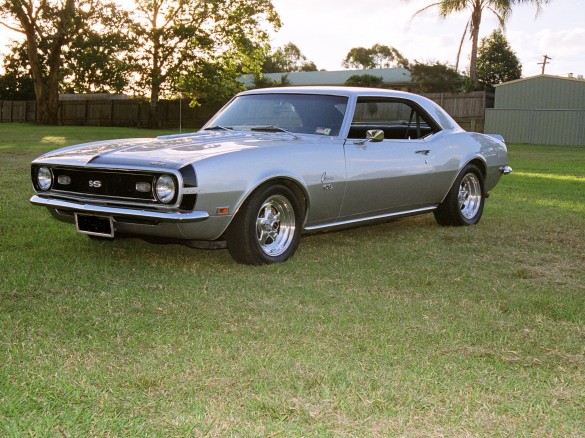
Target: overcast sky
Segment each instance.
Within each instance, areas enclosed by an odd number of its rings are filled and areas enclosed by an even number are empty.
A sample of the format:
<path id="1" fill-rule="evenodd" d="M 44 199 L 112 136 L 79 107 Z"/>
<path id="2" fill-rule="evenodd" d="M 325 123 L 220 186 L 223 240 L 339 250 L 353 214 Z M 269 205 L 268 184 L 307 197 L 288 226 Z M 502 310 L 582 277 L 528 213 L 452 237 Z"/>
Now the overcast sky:
<path id="1" fill-rule="evenodd" d="M 319 69 L 342 70 L 341 62 L 352 47 L 369 47 L 377 43 L 395 47 L 410 61 L 438 61 L 454 64 L 458 45 L 469 14 L 464 13 L 441 20 L 435 10 L 430 10 L 412 19 L 413 13 L 436 0 L 272 0 L 284 23 L 283 27 L 272 36 L 272 46 L 277 47 L 292 41 Z M 516 6 L 507 26 L 506 35 L 513 49 L 519 57 L 522 64 L 524 77 L 540 74 L 543 55 L 547 54 L 552 60 L 546 68 L 546 73 L 564 76 L 570 73 L 585 75 L 585 0 L 552 0 L 535 18 L 535 7 L 530 5 Z M 489 12 L 485 12 L 480 31 L 480 37 L 486 36 L 497 27 L 497 22 Z M 466 40 L 461 60 L 461 68 L 468 68 L 470 41 Z M 7 42 L 9 32 L 4 28 L 0 28 L 0 43 L 3 50 Z"/>
<path id="2" fill-rule="evenodd" d="M 290 41 L 295 43 L 310 60 L 316 63 L 319 69 L 342 70 L 341 63 L 350 48 L 359 46 L 369 47 L 377 43 L 393 46 L 411 61 L 439 61 L 454 64 L 459 43 L 469 15 L 465 13 L 441 19 L 434 8 L 412 19 L 414 12 L 438 0 L 272 0 L 284 23 L 280 31 L 273 35 L 272 44 L 277 47 Z M 523 77 L 541 73 L 541 66 L 537 65 L 546 53 L 552 59 L 546 68 L 546 73 L 565 76 L 569 73 L 585 75 L 585 0 L 551 0 L 550 4 L 544 7 L 540 15 L 535 18 L 536 7 L 529 5 L 516 6 L 506 28 L 506 37 L 519 58 L 523 67 Z M 497 21 L 490 12 L 485 11 L 480 29 L 480 38 L 489 35 L 497 26 Z M 460 65 L 468 69 L 470 46 L 470 41 L 466 39 Z"/>

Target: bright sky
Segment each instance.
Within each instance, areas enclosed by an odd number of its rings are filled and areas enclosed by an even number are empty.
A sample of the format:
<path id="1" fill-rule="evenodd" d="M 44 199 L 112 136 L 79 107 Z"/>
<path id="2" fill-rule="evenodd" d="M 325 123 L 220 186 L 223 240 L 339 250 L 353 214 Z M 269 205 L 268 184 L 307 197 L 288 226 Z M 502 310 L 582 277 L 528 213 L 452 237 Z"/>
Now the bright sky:
<path id="1" fill-rule="evenodd" d="M 377 43 L 395 47 L 409 60 L 428 61 L 436 60 L 454 65 L 460 39 L 469 15 L 465 13 L 441 19 L 433 8 L 411 20 L 413 13 L 439 0 L 272 0 L 284 23 L 280 31 L 272 37 L 272 45 L 276 47 L 291 41 L 297 45 L 308 59 L 316 63 L 319 69 L 342 70 L 341 62 L 352 47 L 369 47 Z M 585 75 L 585 0 L 552 0 L 535 19 L 536 8 L 531 5 L 516 6 L 506 27 L 506 37 L 522 63 L 524 77 L 540 74 L 543 55 L 547 54 L 552 60 L 546 67 L 545 73 L 564 76 L 569 73 Z M 491 12 L 484 12 L 479 38 L 487 36 L 498 26 L 497 21 Z M 471 42 L 466 39 L 459 68 L 468 68 Z"/>
<path id="2" fill-rule="evenodd" d="M 411 19 L 416 11 L 438 0 L 272 0 L 284 24 L 278 33 L 273 34 L 272 43 L 274 48 L 292 41 L 319 69 L 342 70 L 341 62 L 352 47 L 369 47 L 377 43 L 396 47 L 408 60 L 447 62 L 454 65 L 458 46 L 468 15 L 464 13 L 441 20 L 434 9 Z M 530 5 L 516 6 L 507 26 L 506 35 L 513 49 L 519 57 L 523 67 L 523 77 L 540 74 L 543 54 L 552 58 L 545 73 L 564 76 L 570 73 L 585 75 L 585 0 L 552 0 L 535 19 L 535 7 Z M 497 21 L 489 12 L 485 12 L 480 30 L 480 37 L 484 37 L 497 27 Z M 461 68 L 468 66 L 470 41 L 466 40 L 461 59 Z M 4 51 L 10 33 L 4 28 L 0 28 L 0 51 Z"/>

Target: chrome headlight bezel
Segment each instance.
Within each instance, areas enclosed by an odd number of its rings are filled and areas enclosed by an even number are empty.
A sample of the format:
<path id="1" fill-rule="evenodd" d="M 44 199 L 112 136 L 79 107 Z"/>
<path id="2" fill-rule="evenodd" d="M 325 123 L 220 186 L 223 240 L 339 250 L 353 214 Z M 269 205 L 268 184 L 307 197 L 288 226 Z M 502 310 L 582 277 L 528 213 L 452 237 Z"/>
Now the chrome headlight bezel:
<path id="1" fill-rule="evenodd" d="M 177 184 L 174 177 L 169 174 L 163 174 L 157 177 L 155 187 L 155 193 L 158 201 L 164 204 L 168 204 L 172 202 L 176 197 L 177 193 Z"/>
<path id="2" fill-rule="evenodd" d="M 53 175 L 52 171 L 49 167 L 45 166 L 40 166 L 36 172 L 36 182 L 39 189 L 43 191 L 47 191 L 50 190 L 53 184 Z"/>

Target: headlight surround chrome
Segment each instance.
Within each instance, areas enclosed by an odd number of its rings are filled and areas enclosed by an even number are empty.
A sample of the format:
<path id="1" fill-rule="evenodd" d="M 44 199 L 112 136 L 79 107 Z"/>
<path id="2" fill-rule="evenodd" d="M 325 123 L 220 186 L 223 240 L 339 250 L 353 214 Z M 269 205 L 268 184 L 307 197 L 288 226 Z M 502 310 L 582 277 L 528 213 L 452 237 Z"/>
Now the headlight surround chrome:
<path id="1" fill-rule="evenodd" d="M 39 188 L 43 191 L 47 191 L 51 188 L 53 181 L 53 175 L 50 169 L 46 166 L 42 166 L 37 169 L 37 183 Z"/>
<path id="2" fill-rule="evenodd" d="M 156 195 L 159 201 L 166 204 L 170 203 L 175 197 L 176 193 L 176 184 L 174 178 L 170 175 L 165 174 L 158 177 L 156 181 Z"/>

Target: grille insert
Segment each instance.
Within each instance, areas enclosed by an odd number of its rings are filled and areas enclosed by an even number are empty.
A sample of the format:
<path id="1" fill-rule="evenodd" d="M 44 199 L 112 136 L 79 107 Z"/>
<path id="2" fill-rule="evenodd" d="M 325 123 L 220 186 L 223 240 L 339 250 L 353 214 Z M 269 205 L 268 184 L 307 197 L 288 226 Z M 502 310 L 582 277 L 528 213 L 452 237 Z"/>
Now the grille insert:
<path id="1" fill-rule="evenodd" d="M 125 171 L 101 169 L 85 169 L 61 167 L 53 167 L 55 182 L 51 190 L 62 194 L 83 195 L 101 199 L 117 199 L 152 204 L 158 204 L 154 191 L 156 178 L 163 173 L 150 173 L 142 171 Z M 152 188 L 148 191 L 139 191 L 136 187 L 144 187 L 146 183 Z"/>

